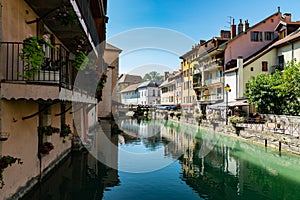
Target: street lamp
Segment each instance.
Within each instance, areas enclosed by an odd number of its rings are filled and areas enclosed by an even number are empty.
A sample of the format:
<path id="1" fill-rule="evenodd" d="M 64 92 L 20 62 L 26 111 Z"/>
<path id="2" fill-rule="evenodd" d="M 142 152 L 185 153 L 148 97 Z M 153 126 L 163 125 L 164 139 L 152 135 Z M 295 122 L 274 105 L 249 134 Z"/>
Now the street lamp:
<path id="1" fill-rule="evenodd" d="M 231 92 L 231 89 L 229 85 L 227 83 L 225 87 L 224 88 L 224 89 L 226 93 L 226 103 L 225 101 L 226 105 L 226 114 L 225 115 L 226 117 L 225 122 L 226 120 L 226 125 L 228 125 L 228 92 Z"/>

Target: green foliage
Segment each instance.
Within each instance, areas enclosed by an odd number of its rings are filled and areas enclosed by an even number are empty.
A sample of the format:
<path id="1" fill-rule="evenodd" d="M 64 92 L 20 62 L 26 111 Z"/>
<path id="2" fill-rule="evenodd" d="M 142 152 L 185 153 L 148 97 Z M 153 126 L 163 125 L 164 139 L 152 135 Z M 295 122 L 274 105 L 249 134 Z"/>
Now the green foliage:
<path id="1" fill-rule="evenodd" d="M 249 102 L 255 105 L 259 112 L 263 113 L 278 114 L 295 115 L 299 115 L 300 113 L 300 63 L 296 64 L 294 60 L 285 66 L 283 71 L 276 70 L 274 74 L 261 74 L 256 77 L 252 77 L 252 79 L 248 82 L 248 86 L 245 95 L 249 98 Z"/>
<path id="2" fill-rule="evenodd" d="M 75 59 L 73 61 L 72 65 L 75 69 L 80 70 L 82 70 L 86 68 L 89 62 L 89 58 L 87 57 L 83 51 L 81 46 L 79 44 L 75 54 Z"/>
<path id="3" fill-rule="evenodd" d="M 274 74 L 261 74 L 256 77 L 252 77 L 248 84 L 247 90 L 245 95 L 249 97 L 249 102 L 255 105 L 259 112 L 264 113 L 278 114 L 293 115 L 300 115 L 300 63 L 296 64 L 294 59 L 285 66 L 283 71 L 276 70 Z"/>
<path id="4" fill-rule="evenodd" d="M 11 156 L 2 156 L 0 159 L 0 189 L 2 189 L 5 184 L 4 185 L 3 177 L 3 173 L 4 169 L 13 164 L 17 162 L 18 164 L 22 164 L 23 163 L 20 158 L 16 158 Z"/>
<path id="5" fill-rule="evenodd" d="M 56 16 L 53 17 L 53 20 L 57 20 L 60 24 L 67 26 L 70 25 L 74 25 L 78 24 L 78 18 L 76 14 L 70 5 L 66 4 L 63 4 L 61 7 L 56 10 Z"/>
<path id="6" fill-rule="evenodd" d="M 245 120 L 245 118 L 243 117 L 241 117 L 234 115 L 230 117 L 229 116 L 229 120 L 228 118 L 229 122 L 231 122 L 233 124 L 239 123 L 243 123 Z"/>
<path id="7" fill-rule="evenodd" d="M 70 133 L 71 135 L 71 130 L 70 125 L 66 124 L 63 124 L 61 128 L 60 137 L 65 137 L 69 135 Z"/>
<path id="8" fill-rule="evenodd" d="M 107 80 L 107 76 L 104 72 L 101 76 L 101 77 L 97 85 L 96 92 L 96 97 L 98 100 L 99 101 L 103 100 L 102 99 L 102 91 L 104 87 Z"/>
<path id="9" fill-rule="evenodd" d="M 155 71 L 151 71 L 151 72 L 145 74 L 144 78 L 143 76 L 143 81 L 150 81 L 150 80 L 160 83 L 164 81 L 164 76 L 160 75 L 159 73 Z"/>
<path id="10" fill-rule="evenodd" d="M 19 76 L 23 77 L 27 80 L 32 78 L 37 71 L 41 68 L 45 54 L 43 48 L 48 47 L 55 49 L 55 47 L 50 43 L 47 35 L 43 35 L 42 38 L 41 38 L 34 36 L 30 36 L 23 41 L 23 46 L 22 51 L 20 55 L 21 60 L 25 62 L 24 70 L 24 74 Z"/>
<path id="11" fill-rule="evenodd" d="M 55 127 L 53 127 L 51 125 L 47 126 L 39 126 L 38 128 L 38 132 L 41 136 L 42 134 L 50 136 L 51 135 L 54 133 L 59 133 L 60 131 L 60 129 Z"/>
<path id="12" fill-rule="evenodd" d="M 198 121 L 202 120 L 203 118 L 203 114 L 201 113 L 195 113 L 194 116 L 195 120 Z"/>

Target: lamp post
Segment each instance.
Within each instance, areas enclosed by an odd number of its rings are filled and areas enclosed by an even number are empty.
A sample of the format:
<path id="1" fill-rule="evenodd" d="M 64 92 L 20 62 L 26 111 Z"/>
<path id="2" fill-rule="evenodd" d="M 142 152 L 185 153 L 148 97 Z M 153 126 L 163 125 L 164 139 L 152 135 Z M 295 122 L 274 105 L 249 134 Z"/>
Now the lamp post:
<path id="1" fill-rule="evenodd" d="M 225 110 L 226 114 L 225 112 L 226 120 L 225 118 L 226 124 L 227 126 L 228 124 L 228 92 L 232 91 L 231 90 L 230 86 L 227 84 L 226 85 L 224 88 L 224 89 L 226 93 L 226 102 L 225 100 L 226 106 L 226 112 Z"/>

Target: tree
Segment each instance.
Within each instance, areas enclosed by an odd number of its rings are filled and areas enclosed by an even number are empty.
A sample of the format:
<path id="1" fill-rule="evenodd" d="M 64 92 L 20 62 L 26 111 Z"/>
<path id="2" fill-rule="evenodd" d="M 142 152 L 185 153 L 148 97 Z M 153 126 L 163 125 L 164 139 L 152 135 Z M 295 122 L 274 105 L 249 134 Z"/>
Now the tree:
<path id="1" fill-rule="evenodd" d="M 144 78 L 143 76 L 143 81 L 151 81 L 149 80 L 154 81 L 159 83 L 163 82 L 164 78 L 165 77 L 159 74 L 159 73 L 155 71 L 151 71 L 151 72 L 145 74 Z"/>
<path id="2" fill-rule="evenodd" d="M 249 102 L 255 105 L 259 112 L 264 113 L 278 114 L 295 115 L 300 115 L 300 63 L 296 64 L 294 60 L 285 66 L 283 71 L 276 70 L 274 74 L 261 74 L 253 78 L 248 82 L 248 86 L 246 91 L 246 95 L 249 99 Z"/>

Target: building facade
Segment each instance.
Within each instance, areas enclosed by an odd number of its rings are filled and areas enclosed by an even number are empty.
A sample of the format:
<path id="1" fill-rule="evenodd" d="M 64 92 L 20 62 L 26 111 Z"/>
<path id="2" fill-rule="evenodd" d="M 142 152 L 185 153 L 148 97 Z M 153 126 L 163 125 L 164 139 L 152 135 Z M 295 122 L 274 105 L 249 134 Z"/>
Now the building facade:
<path id="1" fill-rule="evenodd" d="M 79 56 L 77 50 L 87 55 L 89 51 L 91 56 L 97 58 L 98 62 L 92 63 L 95 67 L 91 71 L 102 73 L 105 69 L 103 62 L 103 49 L 97 49 L 96 46 L 105 41 L 105 28 L 107 20 L 106 13 L 106 0 L 93 0 L 88 2 L 80 0 L 70 1 L 53 1 L 49 2 L 28 0 L 2 0 L 0 36 L 1 42 L 0 50 L 1 90 L 1 126 L 0 157 L 11 156 L 22 159 L 22 165 L 16 164 L 1 171 L 5 185 L 0 190 L 0 199 L 5 199 L 15 194 L 14 199 L 19 197 L 18 189 L 22 190 L 33 185 L 59 162 L 63 157 L 69 153 L 72 141 L 69 140 L 70 132 L 74 135 L 81 138 L 83 143 L 88 142 L 88 128 L 97 122 L 96 113 L 97 100 L 95 96 L 95 91 L 90 91 L 80 80 L 77 75 L 82 73 L 77 67 L 82 68 L 84 63 L 75 63 Z M 69 20 L 65 21 L 61 16 L 64 11 Z M 30 50 L 34 50 L 38 54 L 32 54 Z"/>

